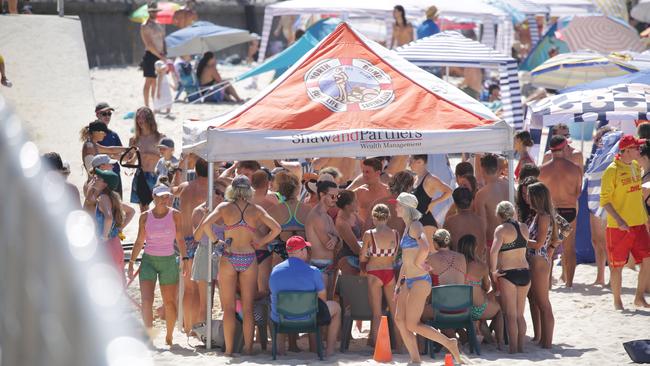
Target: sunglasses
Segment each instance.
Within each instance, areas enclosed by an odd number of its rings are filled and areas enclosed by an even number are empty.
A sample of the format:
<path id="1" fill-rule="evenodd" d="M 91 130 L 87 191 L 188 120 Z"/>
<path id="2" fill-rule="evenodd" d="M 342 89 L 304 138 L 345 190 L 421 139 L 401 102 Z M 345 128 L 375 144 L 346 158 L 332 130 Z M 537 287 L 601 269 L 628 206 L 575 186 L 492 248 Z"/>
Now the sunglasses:
<path id="1" fill-rule="evenodd" d="M 103 117 L 112 116 L 112 112 L 108 111 L 104 112 L 100 112 L 100 116 L 105 116 Z"/>

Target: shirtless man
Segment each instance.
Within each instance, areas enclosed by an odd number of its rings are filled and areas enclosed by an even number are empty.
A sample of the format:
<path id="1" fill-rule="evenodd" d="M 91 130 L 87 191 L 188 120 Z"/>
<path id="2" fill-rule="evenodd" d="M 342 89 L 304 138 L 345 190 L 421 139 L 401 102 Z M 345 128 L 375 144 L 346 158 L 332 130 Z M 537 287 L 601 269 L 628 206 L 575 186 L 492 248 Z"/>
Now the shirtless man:
<path id="1" fill-rule="evenodd" d="M 581 151 L 571 146 L 569 141 L 570 135 L 569 127 L 564 123 L 560 123 L 556 125 L 551 129 L 550 139 L 551 138 L 556 135 L 559 135 L 565 137 L 569 143 L 568 146 L 570 150 L 569 155 L 567 155 L 567 159 L 571 161 L 579 167 L 584 172 L 584 159 L 583 155 Z M 552 151 L 547 151 L 544 156 L 542 164 L 546 163 L 551 159 L 552 155 Z"/>
<path id="2" fill-rule="evenodd" d="M 474 205 L 476 212 L 483 220 L 486 231 L 485 239 L 488 253 L 490 251 L 494 237 L 494 230 L 503 222 L 496 216 L 496 207 L 500 201 L 508 201 L 509 195 L 509 185 L 507 180 L 499 178 L 498 165 L 498 156 L 491 153 L 487 153 L 481 157 L 480 161 L 481 171 L 485 184 L 476 194 Z M 488 255 L 488 263 L 491 257 Z"/>
<path id="3" fill-rule="evenodd" d="M 248 160 L 246 161 L 238 161 L 234 162 L 232 166 L 222 172 L 219 179 L 229 184 L 232 180 L 235 175 L 244 175 L 248 177 L 252 181 L 253 174 L 261 168 L 260 164 L 256 161 L 252 160 Z"/>
<path id="4" fill-rule="evenodd" d="M 438 224 L 433 215 L 433 210 L 436 205 L 447 200 L 451 195 L 452 189 L 438 178 L 430 173 L 427 169 L 428 155 L 412 155 L 409 161 L 410 169 L 417 175 L 414 187 L 413 193 L 418 200 L 418 211 L 423 215 L 420 221 L 422 223 L 426 237 L 430 241 L 438 227 Z M 433 244 L 430 249 L 435 251 Z"/>
<path id="5" fill-rule="evenodd" d="M 365 182 L 366 183 L 354 190 L 357 198 L 359 209 L 359 217 L 366 219 L 372 209 L 372 204 L 377 200 L 389 196 L 390 194 L 388 186 L 381 182 L 380 178 L 382 170 L 382 164 L 380 160 L 375 158 L 364 159 L 362 163 L 362 175 Z"/>
<path id="6" fill-rule="evenodd" d="M 330 208 L 334 207 L 337 199 L 338 189 L 337 185 L 333 182 L 329 181 L 319 181 L 317 184 L 317 192 L 319 201 L 310 212 L 305 223 L 305 231 L 307 240 L 312 244 L 311 259 L 310 264 L 319 269 L 322 275 L 328 298 L 332 300 L 335 278 L 335 273 L 334 252 L 341 243 L 333 220 L 327 212 Z"/>
<path id="7" fill-rule="evenodd" d="M 443 227 L 451 233 L 451 250 L 457 250 L 458 239 L 469 234 L 473 235 L 476 239 L 476 250 L 475 255 L 483 261 L 487 258 L 486 245 L 486 229 L 484 220 L 472 210 L 473 197 L 471 191 L 464 187 L 459 187 L 453 191 L 452 196 L 458 212 L 446 219 Z"/>
<path id="8" fill-rule="evenodd" d="M 572 287 L 576 264 L 576 250 L 575 248 L 578 199 L 580 195 L 582 187 L 582 170 L 570 160 L 572 155 L 572 151 L 566 138 L 561 135 L 556 135 L 551 138 L 550 147 L 552 155 L 550 161 L 541 165 L 539 180 L 547 186 L 550 192 L 553 204 L 557 213 L 563 217 L 571 224 L 572 230 L 570 235 L 564 239 L 563 243 L 562 264 L 565 282 L 567 287 Z"/>
<path id="9" fill-rule="evenodd" d="M 156 22 L 156 15 L 161 9 L 157 8 L 157 4 L 155 2 L 148 5 L 149 18 L 142 24 L 140 31 L 141 38 L 145 47 L 145 53 L 141 64 L 145 81 L 143 90 L 145 106 L 149 107 L 149 97 L 153 98 L 156 90 L 156 79 L 155 62 L 159 60 L 166 62 L 166 54 L 164 38 L 165 34 L 164 27 Z"/>
<path id="10" fill-rule="evenodd" d="M 251 202 L 261 207 L 268 212 L 278 203 L 278 197 L 274 194 L 269 192 L 269 182 L 270 184 L 269 173 L 261 169 L 253 173 L 251 184 L 254 190 L 253 196 Z M 258 267 L 258 290 L 256 299 L 260 299 L 269 295 L 269 278 L 272 267 L 272 260 L 271 259 L 272 253 L 265 248 L 255 250 Z M 262 232 L 259 232 L 260 235 L 264 235 L 268 232 L 268 228 L 262 225 Z"/>
<path id="11" fill-rule="evenodd" d="M 208 164 L 206 160 L 198 158 L 195 167 L 197 176 L 195 180 L 188 182 L 181 183 L 179 188 L 180 192 L 179 198 L 180 202 L 181 228 L 189 260 L 188 267 L 192 268 L 195 253 L 199 243 L 194 241 L 193 232 L 192 214 L 195 208 L 205 202 L 208 192 Z M 199 288 L 197 282 L 191 280 L 191 270 L 183 276 L 184 285 L 183 308 L 183 329 L 188 335 L 191 330 L 193 325 L 203 321 L 202 312 L 199 306 Z"/>

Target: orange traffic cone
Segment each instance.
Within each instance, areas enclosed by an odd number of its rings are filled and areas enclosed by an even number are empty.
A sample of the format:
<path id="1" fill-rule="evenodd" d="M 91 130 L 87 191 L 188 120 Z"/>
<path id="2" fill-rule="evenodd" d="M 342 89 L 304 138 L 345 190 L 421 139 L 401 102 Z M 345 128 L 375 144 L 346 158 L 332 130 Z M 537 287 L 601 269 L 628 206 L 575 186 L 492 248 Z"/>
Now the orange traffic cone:
<path id="1" fill-rule="evenodd" d="M 453 358 L 451 354 L 449 353 L 448 352 L 445 356 L 444 363 L 445 366 L 454 366 Z"/>
<path id="2" fill-rule="evenodd" d="M 377 336 L 375 343 L 375 349 L 373 359 L 377 362 L 383 363 L 384 362 L 392 362 L 392 354 L 390 341 L 390 337 L 388 329 L 387 316 L 382 316 Z"/>

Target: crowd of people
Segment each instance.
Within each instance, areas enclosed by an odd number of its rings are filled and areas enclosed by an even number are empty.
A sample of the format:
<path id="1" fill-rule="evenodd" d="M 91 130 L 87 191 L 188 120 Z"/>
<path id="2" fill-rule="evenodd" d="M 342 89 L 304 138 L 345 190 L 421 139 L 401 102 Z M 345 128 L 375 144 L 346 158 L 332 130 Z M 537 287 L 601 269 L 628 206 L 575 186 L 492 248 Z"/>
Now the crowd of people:
<path id="1" fill-rule="evenodd" d="M 509 353 L 523 352 L 527 325 L 523 313 L 528 299 L 535 342 L 545 349 L 553 347 L 554 315 L 549 295 L 554 259 L 561 257 L 563 285 L 572 288 L 576 266 L 575 245 L 576 219 L 584 165 L 570 142 L 566 125 L 557 125 L 553 130 L 546 159 L 537 167 L 528 153 L 532 137 L 526 132 L 516 133 L 514 141 L 518 156 L 516 202 L 509 202 L 507 159 L 491 153 L 465 155 L 455 167 L 455 182 L 446 183 L 427 170 L 428 155 L 384 157 L 218 162 L 215 166 L 211 206 L 208 201 L 209 163 L 192 153 L 175 158 L 174 141 L 159 132 L 154 113 L 148 106 L 138 109 L 128 146 L 123 146 L 119 136 L 108 128 L 113 110 L 106 102 L 97 104 L 94 121 L 82 129 L 82 157 L 88 176 L 78 203 L 95 218 L 98 238 L 103 242 L 124 282 L 139 276 L 144 327 L 153 328 L 155 284 L 159 281 L 164 306 L 160 314 L 167 323 L 166 343 L 173 344 L 173 329 L 178 316 L 187 335 L 196 335 L 196 327 L 206 323 L 207 283 L 214 283 L 221 303 L 226 356 L 235 353 L 237 318 L 241 319 L 244 339 L 243 353 L 251 353 L 256 336 L 255 327 L 269 306 L 271 319 L 277 321 L 276 305 L 279 291 L 313 291 L 319 295 L 319 325 L 327 326 L 326 355 L 334 354 L 343 311 L 335 300 L 338 275 L 364 276 L 368 283 L 368 303 L 373 315 L 369 344 L 375 343 L 380 317 L 388 311 L 398 330 L 397 346 L 405 346 L 412 362 L 421 362 L 417 335 L 440 343 L 460 362 L 459 342 L 467 340 L 455 330 L 435 329 L 426 323 L 432 316 L 429 303 L 432 286 L 463 284 L 473 286 L 472 318 L 481 340 L 495 342 L 500 350 L 507 333 Z M 601 225 L 591 225 L 594 237 L 605 237 L 604 252 L 609 268 L 614 307 L 622 310 L 621 289 L 622 266 L 641 263 L 634 306 L 650 307 L 643 296 L 650 286 L 650 241 L 647 228 L 650 190 L 641 183 L 650 180 L 650 143 L 628 134 L 619 141 L 620 153 L 603 175 L 600 202 L 606 213 Z M 136 205 L 139 209 L 137 237 L 125 271 L 122 230 L 136 217 Z M 120 165 L 135 170 L 128 205 L 122 187 Z M 66 166 L 55 152 L 42 156 L 48 167 L 65 176 Z M 433 213 L 447 200 L 454 201 L 440 222 Z M 177 311 L 179 281 L 184 284 L 182 314 Z M 80 197 L 78 189 L 67 183 L 70 197 Z M 289 336 L 289 350 L 297 350 L 296 336 Z M 599 270 L 595 285 L 604 285 L 604 274 Z M 640 124 L 639 135 L 646 136 L 649 124 Z M 285 339 L 280 339 L 280 354 L 285 351 Z M 207 268 L 208 256 L 213 256 L 213 268 Z"/>

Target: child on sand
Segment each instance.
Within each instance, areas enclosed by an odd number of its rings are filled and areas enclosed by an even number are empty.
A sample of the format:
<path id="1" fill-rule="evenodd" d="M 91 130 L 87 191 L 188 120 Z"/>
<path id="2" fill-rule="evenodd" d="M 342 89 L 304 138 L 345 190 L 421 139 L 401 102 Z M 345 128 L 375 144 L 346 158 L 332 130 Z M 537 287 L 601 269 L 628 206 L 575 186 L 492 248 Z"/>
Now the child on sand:
<path id="1" fill-rule="evenodd" d="M 171 110 L 171 106 L 173 102 L 169 81 L 167 76 L 169 69 L 165 62 L 161 60 L 155 61 L 155 67 L 157 76 L 156 91 L 153 102 L 154 104 L 154 112 L 157 113 L 169 114 Z"/>

